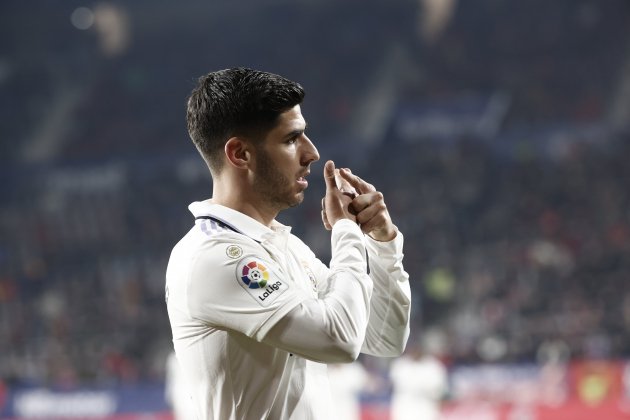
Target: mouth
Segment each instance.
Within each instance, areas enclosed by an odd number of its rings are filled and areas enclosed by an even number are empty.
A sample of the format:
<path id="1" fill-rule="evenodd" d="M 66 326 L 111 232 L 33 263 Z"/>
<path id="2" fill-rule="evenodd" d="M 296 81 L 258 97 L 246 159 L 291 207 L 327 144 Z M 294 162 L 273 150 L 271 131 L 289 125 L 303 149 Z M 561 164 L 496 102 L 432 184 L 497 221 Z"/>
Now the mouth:
<path id="1" fill-rule="evenodd" d="M 297 178 L 297 183 L 304 188 L 305 188 L 308 186 L 308 182 L 306 179 L 306 178 L 310 173 L 311 172 L 306 172 L 305 174 Z"/>

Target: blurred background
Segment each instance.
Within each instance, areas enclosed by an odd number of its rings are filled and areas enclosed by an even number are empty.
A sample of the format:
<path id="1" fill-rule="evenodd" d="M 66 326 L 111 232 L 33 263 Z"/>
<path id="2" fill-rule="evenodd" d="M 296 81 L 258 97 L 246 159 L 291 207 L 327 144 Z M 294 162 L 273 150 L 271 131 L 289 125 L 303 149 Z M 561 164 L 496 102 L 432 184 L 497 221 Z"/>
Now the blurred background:
<path id="1" fill-rule="evenodd" d="M 0 7 L 0 418 L 171 418 L 166 363 L 172 344 L 164 300 L 164 272 L 171 248 L 193 223 L 187 204 L 210 196 L 212 182 L 185 129 L 185 101 L 199 75 L 239 65 L 278 73 L 303 84 L 307 93 L 302 109 L 323 160 L 332 158 L 374 184 L 384 193 L 391 215 L 405 236 L 405 262 L 415 299 L 408 363 L 428 357 L 444 370 L 445 380 L 427 380 L 415 398 L 437 407 L 443 419 L 630 419 L 630 5 L 627 0 L 387 0 L 243 0 L 135 1 L 3 0 Z M 328 234 L 320 224 L 319 202 L 324 193 L 321 162 L 316 163 L 305 202 L 280 217 L 327 263 L 330 256 Z M 363 419 L 388 419 L 397 378 L 389 373 L 394 361 L 362 357 L 359 362 L 371 379 L 357 393 Z"/>

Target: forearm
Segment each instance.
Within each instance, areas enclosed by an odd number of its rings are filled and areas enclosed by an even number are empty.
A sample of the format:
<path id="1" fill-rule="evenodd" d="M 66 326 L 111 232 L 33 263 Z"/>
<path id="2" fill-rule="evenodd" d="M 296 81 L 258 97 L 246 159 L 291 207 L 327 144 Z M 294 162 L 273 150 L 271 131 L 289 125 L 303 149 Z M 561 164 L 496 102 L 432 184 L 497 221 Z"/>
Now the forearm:
<path id="1" fill-rule="evenodd" d="M 304 301 L 291 311 L 270 330 L 263 341 L 269 344 L 287 351 L 315 361 L 327 363 L 340 363 L 351 362 L 357 358 L 365 339 L 366 329 L 369 313 L 369 305 L 364 302 L 369 301 L 367 288 L 355 278 L 345 273 L 337 273 L 331 281 L 331 288 L 324 299 L 312 299 Z"/>
<path id="2" fill-rule="evenodd" d="M 269 344 L 312 360 L 329 363 L 338 362 L 349 362 L 357 358 L 364 341 L 368 322 L 373 284 L 366 271 L 366 253 L 363 235 L 358 227 L 350 222 L 339 222 L 333 227 L 332 238 L 332 257 L 327 289 L 320 295 L 319 299 L 307 299 L 292 310 L 269 331 L 263 341 Z"/>
<path id="3" fill-rule="evenodd" d="M 398 232 L 397 237 L 389 243 L 380 243 L 368 240 L 368 251 L 370 258 L 370 275 L 374 281 L 374 290 L 371 302 L 370 317 L 362 352 L 376 356 L 391 357 L 400 355 L 404 350 L 410 331 L 410 320 L 411 294 L 408 275 L 405 271 L 402 263 L 403 255 L 402 251 L 403 241 L 402 233 Z"/>

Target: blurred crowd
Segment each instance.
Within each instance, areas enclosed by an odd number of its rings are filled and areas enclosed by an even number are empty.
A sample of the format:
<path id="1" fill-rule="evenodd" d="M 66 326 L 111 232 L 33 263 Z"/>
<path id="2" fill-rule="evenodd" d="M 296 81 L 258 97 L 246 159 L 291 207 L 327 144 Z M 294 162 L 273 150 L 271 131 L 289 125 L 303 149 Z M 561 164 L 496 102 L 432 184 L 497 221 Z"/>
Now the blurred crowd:
<path id="1" fill-rule="evenodd" d="M 439 324 L 449 335 L 450 357 L 456 362 L 502 362 L 547 361 L 548 357 L 615 358 L 630 355 L 630 293 L 625 286 L 630 276 L 630 172 L 626 160 L 630 152 L 630 137 L 624 134 L 604 147 L 575 143 L 563 159 L 525 156 L 506 159 L 485 143 L 465 140 L 446 147 L 430 142 L 387 149 L 396 156 L 385 163 L 379 156 L 370 167 L 378 166 L 392 213 L 400 216 L 401 229 L 407 236 L 406 263 L 422 296 L 422 320 L 425 325 Z"/>
<path id="2" fill-rule="evenodd" d="M 162 379 L 171 339 L 164 301 L 164 272 L 172 246 L 194 223 L 186 205 L 211 194 L 211 179 L 185 133 L 184 102 L 196 76 L 218 67 L 245 65 L 271 70 L 303 82 L 307 91 L 304 112 L 322 158 L 334 157 L 383 191 L 393 218 L 405 236 L 405 265 L 412 279 L 414 331 L 437 330 L 446 338 L 444 359 L 453 364 L 484 362 L 541 362 L 574 358 L 629 358 L 630 352 L 630 206 L 630 134 L 605 120 L 630 38 L 630 11 L 623 1 L 535 2 L 539 7 L 489 0 L 460 3 L 442 34 L 423 38 L 417 29 L 417 2 L 397 1 L 383 11 L 381 2 L 322 2 L 273 3 L 238 16 L 243 27 L 274 21 L 254 44 L 250 32 L 230 31 L 232 44 L 226 44 L 220 12 L 205 22 L 173 19 L 164 5 L 154 11 L 168 30 L 140 17 L 138 10 L 126 10 L 128 22 L 141 21 L 126 52 L 95 52 L 87 35 L 79 40 L 72 27 L 36 46 L 37 32 L 21 38 L 9 36 L 16 23 L 1 26 L 0 33 L 15 42 L 0 61 L 0 105 L 5 113 L 0 139 L 2 192 L 0 220 L 0 378 L 10 384 L 111 384 Z M 407 104 L 421 103 L 427 115 L 442 101 L 465 97 L 472 91 L 491 97 L 498 91 L 507 98 L 504 113 L 494 113 L 494 130 L 419 134 L 395 127 Z M 326 262 L 329 257 L 329 236 L 321 225 L 319 203 L 324 190 L 320 161 L 313 169 L 305 203 L 281 216 Z M 561 150 L 539 147 L 551 125 L 567 128 Z M 67 21 L 69 13 L 41 2 L 48 22 Z M 362 125 L 381 120 L 372 143 L 361 144 Z M 605 127 L 585 141 L 580 132 L 586 123 Z M 513 131 L 524 130 L 532 142 L 513 142 Z M 17 3 L 3 6 L 9 12 L 27 13 Z M 201 35 L 207 41 L 202 54 L 195 45 Z M 450 127 L 457 127 L 460 115 L 452 115 Z M 237 13 L 225 3 L 224 16 Z M 44 50 L 45 63 L 33 58 Z M 177 42 L 162 37 L 177 32 Z M 205 1 L 192 4 L 202 12 Z M 543 125 L 541 132 L 523 129 Z M 374 106 L 389 102 L 387 111 Z M 539 19 L 544 5 L 547 19 Z M 28 154 L 37 149 L 39 160 Z"/>
<path id="3" fill-rule="evenodd" d="M 561 352 L 565 358 L 615 358 L 630 355 L 630 292 L 625 286 L 630 275 L 630 169 L 625 161 L 630 152 L 630 139 L 626 136 L 602 148 L 578 144 L 565 159 L 533 158 L 507 159 L 482 142 L 463 140 L 446 146 L 432 142 L 409 144 L 384 143 L 372 156 L 365 177 L 374 181 L 385 194 L 392 215 L 406 238 L 406 262 L 416 299 L 414 329 L 438 327 L 448 336 L 448 358 L 455 363 L 483 361 L 533 361 Z M 81 168 L 48 173 L 48 178 L 22 184 L 1 208 L 0 337 L 0 372 L 4 378 L 34 382 L 119 381 L 158 378 L 171 343 L 164 304 L 164 272 L 171 246 L 193 224 L 185 205 L 209 195 L 210 182 L 204 173 L 184 175 L 180 168 L 202 164 L 187 156 L 173 166 L 159 163 L 144 167 Z M 318 203 L 323 187 L 314 185 L 305 204 L 289 213 L 288 221 L 326 259 L 328 236 L 320 224 Z M 110 176 L 90 179 L 90 170 Z"/>

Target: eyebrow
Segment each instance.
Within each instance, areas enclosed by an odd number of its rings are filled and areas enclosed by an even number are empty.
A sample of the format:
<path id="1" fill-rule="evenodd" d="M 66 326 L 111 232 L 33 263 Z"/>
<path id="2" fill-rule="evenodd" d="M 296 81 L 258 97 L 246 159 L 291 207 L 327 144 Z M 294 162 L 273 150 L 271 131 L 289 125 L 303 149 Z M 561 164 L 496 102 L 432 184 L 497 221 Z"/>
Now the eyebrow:
<path id="1" fill-rule="evenodd" d="M 303 129 L 299 129 L 293 130 L 288 133 L 284 136 L 284 139 L 288 139 L 299 136 L 305 132 L 308 126 L 306 123 Z"/>

